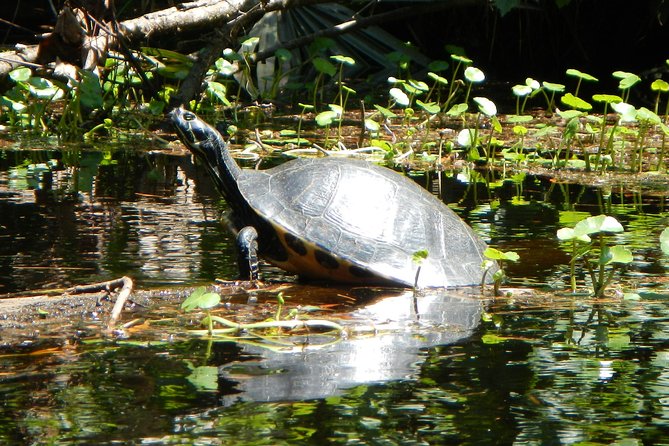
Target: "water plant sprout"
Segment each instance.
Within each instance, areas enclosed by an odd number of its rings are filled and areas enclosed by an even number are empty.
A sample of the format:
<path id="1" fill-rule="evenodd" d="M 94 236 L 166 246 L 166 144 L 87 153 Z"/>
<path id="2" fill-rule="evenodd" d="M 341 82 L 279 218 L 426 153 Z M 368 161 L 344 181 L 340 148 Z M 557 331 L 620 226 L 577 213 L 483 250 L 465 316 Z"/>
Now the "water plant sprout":
<path id="1" fill-rule="evenodd" d="M 501 296 L 500 287 L 507 277 L 504 267 L 507 262 L 517 262 L 520 257 L 515 251 L 508 251 L 504 252 L 489 246 L 483 253 L 486 259 L 481 266 L 484 270 L 484 274 L 482 283 L 484 283 L 487 270 L 491 267 L 494 261 L 498 262 L 499 268 L 493 275 L 494 296 Z"/>
<path id="2" fill-rule="evenodd" d="M 626 247 L 619 245 L 610 246 L 607 241 L 611 234 L 621 233 L 625 230 L 615 217 L 603 215 L 588 217 L 580 221 L 572 228 L 565 227 L 558 230 L 557 235 L 558 239 L 570 244 L 571 257 L 570 264 L 570 284 L 572 293 L 576 293 L 576 265 L 579 260 L 589 274 L 592 288 L 592 294 L 598 298 L 602 297 L 606 289 L 610 284 L 616 271 L 622 266 L 631 262 L 633 258 L 631 251 Z"/>

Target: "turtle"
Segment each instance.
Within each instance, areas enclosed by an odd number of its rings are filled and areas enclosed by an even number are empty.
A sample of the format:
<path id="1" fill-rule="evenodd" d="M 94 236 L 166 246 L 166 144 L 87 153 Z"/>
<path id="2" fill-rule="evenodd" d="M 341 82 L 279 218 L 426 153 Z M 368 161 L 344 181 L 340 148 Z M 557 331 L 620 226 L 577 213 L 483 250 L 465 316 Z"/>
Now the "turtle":
<path id="1" fill-rule="evenodd" d="M 422 288 L 467 286 L 480 284 L 484 278 L 488 282 L 498 266 L 494 264 L 486 273 L 482 267 L 486 244 L 456 213 L 435 196 L 401 173 L 365 160 L 334 156 L 297 158 L 264 170 L 241 168 L 231 155 L 228 145 L 218 131 L 191 111 L 179 107 L 170 112 L 170 117 L 180 139 L 209 172 L 216 186 L 231 209 L 228 220 L 243 249 L 242 259 L 249 261 L 246 267 L 241 260 L 239 267 L 254 279 L 258 273 L 253 261 L 258 256 L 288 272 L 309 279 L 332 282 L 387 285 Z"/>

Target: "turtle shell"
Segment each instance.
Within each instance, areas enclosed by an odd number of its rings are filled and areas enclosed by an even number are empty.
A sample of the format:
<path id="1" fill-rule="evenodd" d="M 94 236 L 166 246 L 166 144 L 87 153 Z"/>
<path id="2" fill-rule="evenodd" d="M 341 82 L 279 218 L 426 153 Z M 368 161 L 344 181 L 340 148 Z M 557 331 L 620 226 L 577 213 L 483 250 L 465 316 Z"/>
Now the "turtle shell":
<path id="1" fill-rule="evenodd" d="M 429 256 L 421 262 L 417 283 L 418 287 L 448 287 L 481 284 L 484 242 L 445 204 L 411 180 L 389 169 L 359 160 L 329 157 L 314 159 L 297 159 L 268 170 L 244 170 L 237 180 L 240 192 L 250 207 L 264 222 L 260 230 L 262 252 L 282 252 L 277 256 L 270 255 L 268 260 L 283 269 L 312 278 L 350 282 L 380 281 L 414 287 L 418 265 L 414 259 L 415 252 L 426 250 Z M 263 248 L 263 242 L 282 245 Z M 271 236 L 262 232 L 275 231 Z"/>

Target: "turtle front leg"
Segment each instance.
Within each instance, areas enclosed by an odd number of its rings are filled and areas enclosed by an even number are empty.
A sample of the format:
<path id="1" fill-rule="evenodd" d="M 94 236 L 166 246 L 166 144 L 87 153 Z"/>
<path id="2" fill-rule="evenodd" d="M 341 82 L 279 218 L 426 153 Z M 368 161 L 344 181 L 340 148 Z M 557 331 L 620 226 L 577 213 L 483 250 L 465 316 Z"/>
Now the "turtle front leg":
<path id="1" fill-rule="evenodd" d="M 244 280 L 248 279 L 252 282 L 258 282 L 258 244 L 257 242 L 258 234 L 255 228 L 251 226 L 246 226 L 240 230 L 237 236 L 238 256 L 238 265 L 240 276 Z"/>

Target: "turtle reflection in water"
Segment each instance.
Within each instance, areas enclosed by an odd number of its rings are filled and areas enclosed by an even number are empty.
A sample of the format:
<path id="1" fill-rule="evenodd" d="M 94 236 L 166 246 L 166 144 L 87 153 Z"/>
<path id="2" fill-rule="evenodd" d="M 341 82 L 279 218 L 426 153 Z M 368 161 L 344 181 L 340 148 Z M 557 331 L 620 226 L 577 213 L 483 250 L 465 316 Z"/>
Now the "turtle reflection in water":
<path id="1" fill-rule="evenodd" d="M 278 267 L 306 278 L 335 282 L 387 284 L 414 287 L 418 265 L 413 257 L 416 252 L 427 251 L 427 257 L 422 261 L 417 283 L 418 287 L 453 287 L 479 284 L 484 276 L 482 266 L 485 243 L 447 206 L 413 181 L 389 169 L 365 161 L 332 157 L 293 160 L 266 170 L 240 169 L 230 154 L 227 144 L 217 130 L 189 111 L 179 108 L 171 111 L 171 118 L 182 141 L 204 164 L 232 210 L 230 222 L 250 264 L 240 261 L 240 268 L 254 280 L 257 271 L 254 260 L 258 255 Z"/>

